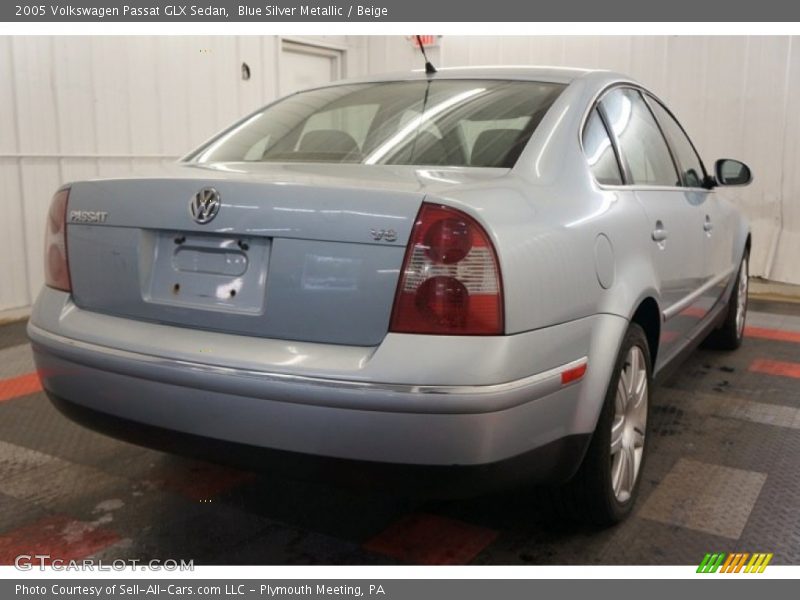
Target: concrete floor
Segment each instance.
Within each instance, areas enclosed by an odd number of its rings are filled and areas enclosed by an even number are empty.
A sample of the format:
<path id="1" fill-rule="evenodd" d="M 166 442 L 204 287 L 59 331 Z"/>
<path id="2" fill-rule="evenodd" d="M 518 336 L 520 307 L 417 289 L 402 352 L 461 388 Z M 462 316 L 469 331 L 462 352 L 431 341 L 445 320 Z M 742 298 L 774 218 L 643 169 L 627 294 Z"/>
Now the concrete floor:
<path id="1" fill-rule="evenodd" d="M 734 354 L 698 350 L 668 382 L 656 391 L 651 419 L 651 451 L 636 512 L 626 523 L 598 532 L 555 519 L 537 492 L 523 491 L 459 502 L 427 502 L 373 493 L 367 494 L 248 473 L 155 452 L 103 437 L 72 424 L 54 410 L 39 389 L 21 321 L 0 327 L 0 564 L 10 564 L 18 554 L 48 553 L 63 558 L 194 559 L 196 564 L 698 564 L 706 552 L 774 552 L 773 564 L 800 564 L 800 305 L 753 302 L 744 346 Z"/>

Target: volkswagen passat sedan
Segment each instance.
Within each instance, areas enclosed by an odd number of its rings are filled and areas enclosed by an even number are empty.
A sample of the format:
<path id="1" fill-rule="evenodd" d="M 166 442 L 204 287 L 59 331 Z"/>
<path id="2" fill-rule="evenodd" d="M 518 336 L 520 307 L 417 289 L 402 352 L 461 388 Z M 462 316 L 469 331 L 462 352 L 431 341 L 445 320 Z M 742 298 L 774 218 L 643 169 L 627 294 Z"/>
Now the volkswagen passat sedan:
<path id="1" fill-rule="evenodd" d="M 719 160 L 710 174 L 678 121 L 658 98 L 627 77 L 604 72 L 535 68 L 439 71 L 345 82 L 294 94 L 248 116 L 182 159 L 169 174 L 74 182 L 55 193 L 47 224 L 46 285 L 36 302 L 28 329 L 43 385 L 53 402 L 73 419 L 117 436 L 172 450 L 200 449 L 215 459 L 235 454 L 258 466 L 275 465 L 326 477 L 332 471 L 376 477 L 399 474 L 402 484 L 450 495 L 478 487 L 524 481 L 554 483 L 584 517 L 601 524 L 618 521 L 631 511 L 644 463 L 652 381 L 707 335 L 719 347 L 734 348 L 741 343 L 747 300 L 749 226 L 718 190 L 750 182 L 749 168 L 735 160 Z"/>

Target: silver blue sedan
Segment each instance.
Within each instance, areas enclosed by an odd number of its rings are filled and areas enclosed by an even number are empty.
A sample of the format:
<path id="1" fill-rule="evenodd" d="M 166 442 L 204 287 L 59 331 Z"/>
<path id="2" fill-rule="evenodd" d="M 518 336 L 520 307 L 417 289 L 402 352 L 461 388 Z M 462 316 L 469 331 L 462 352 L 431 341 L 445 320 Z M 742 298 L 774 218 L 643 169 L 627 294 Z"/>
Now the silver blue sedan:
<path id="1" fill-rule="evenodd" d="M 28 329 L 42 382 L 52 401 L 68 416 L 104 432 L 160 448 L 325 478 L 337 473 L 450 496 L 517 482 L 551 483 L 577 515 L 600 524 L 618 521 L 632 511 L 647 451 L 647 427 L 653 381 L 701 341 L 730 350 L 741 344 L 746 311 L 750 236 L 746 222 L 724 197 L 723 186 L 749 184 L 750 170 L 737 160 L 719 159 L 709 171 L 684 130 L 661 100 L 628 77 L 607 72 L 541 68 L 446 70 L 348 81 L 291 95 L 251 114 L 186 156 L 168 174 L 73 182 L 55 193 L 47 222 L 46 285 L 37 299 Z"/>

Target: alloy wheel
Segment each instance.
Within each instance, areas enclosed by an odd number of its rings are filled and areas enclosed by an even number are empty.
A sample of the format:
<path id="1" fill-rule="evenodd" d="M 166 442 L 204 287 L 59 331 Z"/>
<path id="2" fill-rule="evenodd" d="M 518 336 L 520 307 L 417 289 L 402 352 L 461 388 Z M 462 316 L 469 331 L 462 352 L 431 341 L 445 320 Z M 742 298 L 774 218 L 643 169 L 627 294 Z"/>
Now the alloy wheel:
<path id="1" fill-rule="evenodd" d="M 748 267 L 747 260 L 743 260 L 740 269 L 737 295 L 736 314 L 736 327 L 737 337 L 741 337 L 743 333 L 745 321 L 747 301 L 748 285 Z"/>
<path id="2" fill-rule="evenodd" d="M 630 499 L 638 478 L 643 456 L 647 421 L 648 395 L 648 375 L 646 361 L 642 347 L 635 345 L 629 349 L 619 380 L 615 400 L 615 414 L 612 422 L 610 447 L 611 465 L 611 483 L 616 500 L 623 503 Z"/>

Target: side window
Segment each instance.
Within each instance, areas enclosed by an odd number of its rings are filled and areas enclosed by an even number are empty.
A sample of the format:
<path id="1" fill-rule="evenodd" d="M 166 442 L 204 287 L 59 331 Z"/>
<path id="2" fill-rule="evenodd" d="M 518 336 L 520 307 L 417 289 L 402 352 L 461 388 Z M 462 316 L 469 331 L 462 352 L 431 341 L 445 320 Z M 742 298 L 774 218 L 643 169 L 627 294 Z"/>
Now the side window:
<path id="1" fill-rule="evenodd" d="M 631 89 L 615 89 L 600 102 L 607 116 L 609 125 L 619 142 L 619 149 L 623 159 L 629 168 L 633 184 L 665 186 L 679 186 L 681 183 L 666 142 L 652 114 L 638 91 Z"/>
<path id="2" fill-rule="evenodd" d="M 655 99 L 648 97 L 649 102 L 676 155 L 677 160 L 680 166 L 681 176 L 684 185 L 688 187 L 702 187 L 705 174 L 702 163 L 685 132 L 671 114 Z"/>
<path id="3" fill-rule="evenodd" d="M 583 135 L 583 147 L 591 171 L 598 183 L 606 185 L 621 185 L 623 181 L 616 155 L 607 131 L 597 109 L 593 109 L 586 123 Z"/>

